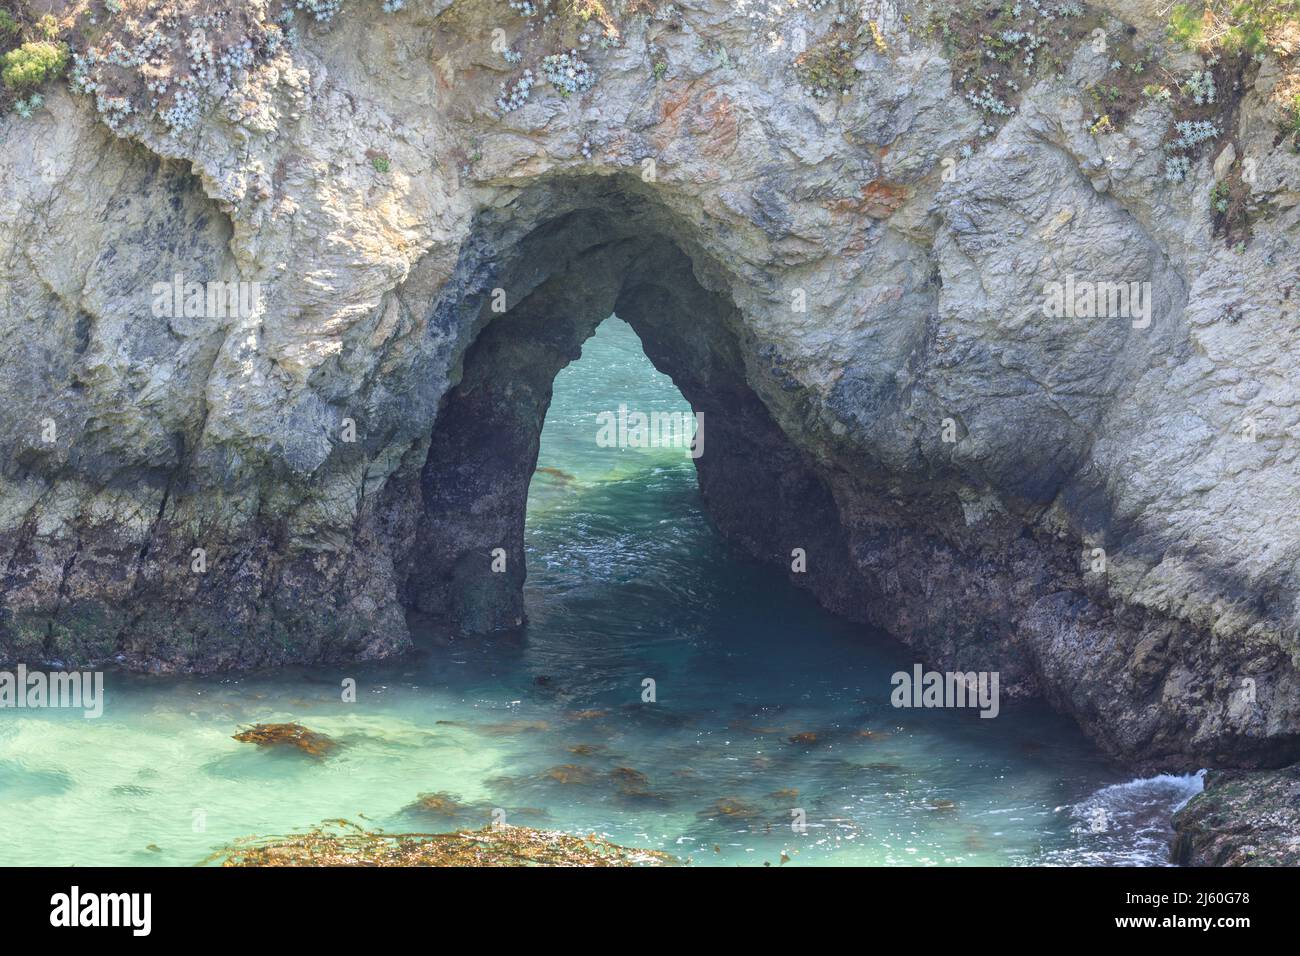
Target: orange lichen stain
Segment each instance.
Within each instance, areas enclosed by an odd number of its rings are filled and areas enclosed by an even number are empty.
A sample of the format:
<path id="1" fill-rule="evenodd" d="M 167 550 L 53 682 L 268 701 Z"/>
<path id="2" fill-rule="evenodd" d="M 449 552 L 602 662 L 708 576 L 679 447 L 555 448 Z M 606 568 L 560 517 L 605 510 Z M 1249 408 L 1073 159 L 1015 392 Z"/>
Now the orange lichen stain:
<path id="1" fill-rule="evenodd" d="M 828 201 L 825 206 L 835 215 L 864 216 L 873 219 L 882 220 L 890 218 L 914 195 L 914 189 L 909 186 L 876 179 L 863 186 L 857 197 L 846 197 Z"/>

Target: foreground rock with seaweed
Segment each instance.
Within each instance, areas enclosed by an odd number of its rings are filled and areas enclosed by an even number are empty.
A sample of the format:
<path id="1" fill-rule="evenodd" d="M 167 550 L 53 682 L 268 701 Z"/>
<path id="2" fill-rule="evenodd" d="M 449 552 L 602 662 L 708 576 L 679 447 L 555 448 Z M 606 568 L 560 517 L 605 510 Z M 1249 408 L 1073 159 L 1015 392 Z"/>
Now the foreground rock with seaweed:
<path id="1" fill-rule="evenodd" d="M 1205 788 L 1174 816 L 1176 833 L 1171 856 L 1175 863 L 1200 866 L 1300 866 L 1300 765 L 1276 771 L 1210 771 L 1206 777 Z"/>
<path id="2" fill-rule="evenodd" d="M 332 821 L 305 833 L 279 837 L 249 839 L 221 850 L 207 861 L 231 867 L 338 866 L 440 867 L 529 866 L 599 867 L 668 865 L 678 862 L 666 853 L 621 847 L 595 835 L 579 836 L 514 826 L 494 825 L 475 830 L 449 833 L 390 833 L 367 830 L 347 820 Z"/>
<path id="3" fill-rule="evenodd" d="M 410 649 L 409 611 L 464 633 L 520 623 L 524 505 L 552 380 L 603 317 L 618 312 L 707 423 L 698 474 L 711 518 L 741 548 L 781 568 L 836 612 L 886 628 L 938 668 L 1000 672 L 1003 693 L 1048 698 L 1109 752 L 1138 767 L 1279 766 L 1300 758 L 1300 399 L 1292 373 L 1300 356 L 1300 163 L 1294 37 L 1285 16 L 1249 51 L 1175 43 L 1153 2 L 975 4 L 636 2 L 563 6 L 471 0 L 398 3 L 119 2 L 117 12 L 71 3 L 60 18 L 20 17 L 36 49 L 13 59 L 18 84 L 60 71 L 65 43 L 72 92 L 48 83 L 1 119 L 0 300 L 0 658 L 195 671 L 381 657 Z"/>

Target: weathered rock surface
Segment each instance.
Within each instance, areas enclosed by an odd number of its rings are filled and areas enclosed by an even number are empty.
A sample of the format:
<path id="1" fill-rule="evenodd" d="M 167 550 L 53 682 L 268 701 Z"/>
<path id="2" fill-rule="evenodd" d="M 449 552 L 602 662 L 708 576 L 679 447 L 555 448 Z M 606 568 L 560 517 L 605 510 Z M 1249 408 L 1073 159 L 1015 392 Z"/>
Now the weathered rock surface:
<path id="1" fill-rule="evenodd" d="M 1300 765 L 1277 771 L 1209 771 L 1205 788 L 1173 817 L 1176 831 L 1172 854 L 1175 863 L 1202 866 L 1300 866 Z"/>
<path id="2" fill-rule="evenodd" d="M 783 566 L 803 547 L 809 569 L 790 578 L 840 613 L 885 627 L 939 668 L 1001 671 L 1004 692 L 1046 696 L 1114 755 L 1161 768 L 1280 765 L 1300 757 L 1300 396 L 1293 373 L 1300 355 L 1300 165 L 1257 88 L 1243 91 L 1235 150 L 1256 169 L 1251 189 L 1266 209 L 1243 251 L 1211 238 L 1212 152 L 1197 160 L 1186 183 L 1161 181 L 1169 107 L 1150 99 L 1120 129 L 1095 131 L 1083 90 L 1106 75 L 1108 57 L 1082 45 L 1054 76 L 1027 83 L 1018 112 L 967 159 L 984 117 L 956 93 L 944 45 L 882 17 L 884 45 L 858 51 L 853 91 L 830 100 L 809 97 L 794 77 L 793 37 L 827 31 L 833 10 L 747 18 L 723 0 L 688 0 L 668 19 L 633 20 L 620 47 L 585 52 L 599 78 L 593 90 L 563 98 L 540 82 L 526 106 L 502 115 L 493 102 L 512 70 L 492 48 L 493 30 L 523 37 L 523 23 L 504 3 L 438 1 L 386 15 L 358 3 L 275 55 L 259 93 L 177 135 L 141 118 L 107 131 L 88 98 L 53 92 L 36 118 L 0 120 L 0 556 L 0 658 L 202 669 L 379 657 L 409 648 L 409 610 L 472 632 L 519 621 L 524 501 L 552 380 L 602 318 L 617 309 L 707 422 L 700 484 L 717 525 L 746 550 Z M 1151 283 L 1151 321 L 1045 317 L 1045 285 L 1075 280 Z M 262 306 L 249 315 L 158 316 L 152 287 L 177 276 L 261 283 Z M 1159 44 L 1152 3 L 1106 3 Z M 508 573 L 491 573 L 492 549 L 505 549 Z"/>

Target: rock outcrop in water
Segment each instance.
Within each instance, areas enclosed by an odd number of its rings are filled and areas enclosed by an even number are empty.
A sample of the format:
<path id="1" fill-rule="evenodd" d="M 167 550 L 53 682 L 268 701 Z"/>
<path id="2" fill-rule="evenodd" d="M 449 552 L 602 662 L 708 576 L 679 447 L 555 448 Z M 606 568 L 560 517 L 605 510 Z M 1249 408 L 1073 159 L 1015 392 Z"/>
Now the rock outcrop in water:
<path id="1" fill-rule="evenodd" d="M 1017 90 L 990 79 L 980 29 L 939 4 L 740 6 L 721 0 L 619 4 L 617 23 L 524 15 L 502 1 L 300 4 L 240 0 L 215 19 L 202 3 L 124 4 L 73 71 L 87 97 L 50 87 L 34 116 L 1 119 L 0 298 L 0 658 L 198 670 L 381 657 L 409 648 L 408 610 L 471 632 L 520 622 L 525 499 L 553 379 L 603 317 L 617 311 L 706 422 L 699 477 L 711 518 L 741 548 L 783 567 L 803 548 L 808 568 L 789 577 L 838 613 L 885 627 L 937 668 L 1000 672 L 1004 692 L 1046 696 L 1110 752 L 1147 767 L 1280 765 L 1300 757 L 1300 406 L 1293 375 L 1300 353 L 1300 160 L 1276 94 L 1290 83 L 1294 46 L 1216 65 L 1166 41 L 1154 1 L 1024 4 L 1026 29 L 1048 38 Z M 246 282 L 248 309 L 191 298 L 194 283 Z M 1101 292 L 1103 317 L 1049 304 L 1059 290 Z M 151 96 L 140 79 L 170 70 L 198 79 Z M 1029 41 L 997 39 L 1010 77 Z M 1221 95 L 1197 105 L 1191 88 L 1209 81 Z"/>
<path id="2" fill-rule="evenodd" d="M 1274 771 L 1212 771 L 1207 774 L 1205 789 L 1174 816 L 1176 834 L 1172 850 L 1172 861 L 1185 865 L 1208 866 L 1300 866 L 1300 765 Z"/>

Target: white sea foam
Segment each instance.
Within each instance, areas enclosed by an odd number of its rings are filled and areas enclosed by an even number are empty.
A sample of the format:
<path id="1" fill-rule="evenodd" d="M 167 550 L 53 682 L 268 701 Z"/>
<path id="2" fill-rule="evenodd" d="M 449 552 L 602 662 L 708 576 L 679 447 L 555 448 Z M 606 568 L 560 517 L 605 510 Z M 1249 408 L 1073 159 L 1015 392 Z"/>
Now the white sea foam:
<path id="1" fill-rule="evenodd" d="M 1051 853 L 1045 862 L 1063 865 L 1168 865 L 1173 814 L 1203 789 L 1205 770 L 1185 775 L 1161 774 L 1104 787 L 1077 803 L 1056 808 L 1056 812 L 1068 814 L 1073 820 L 1070 828 L 1077 841 L 1076 847 Z"/>

